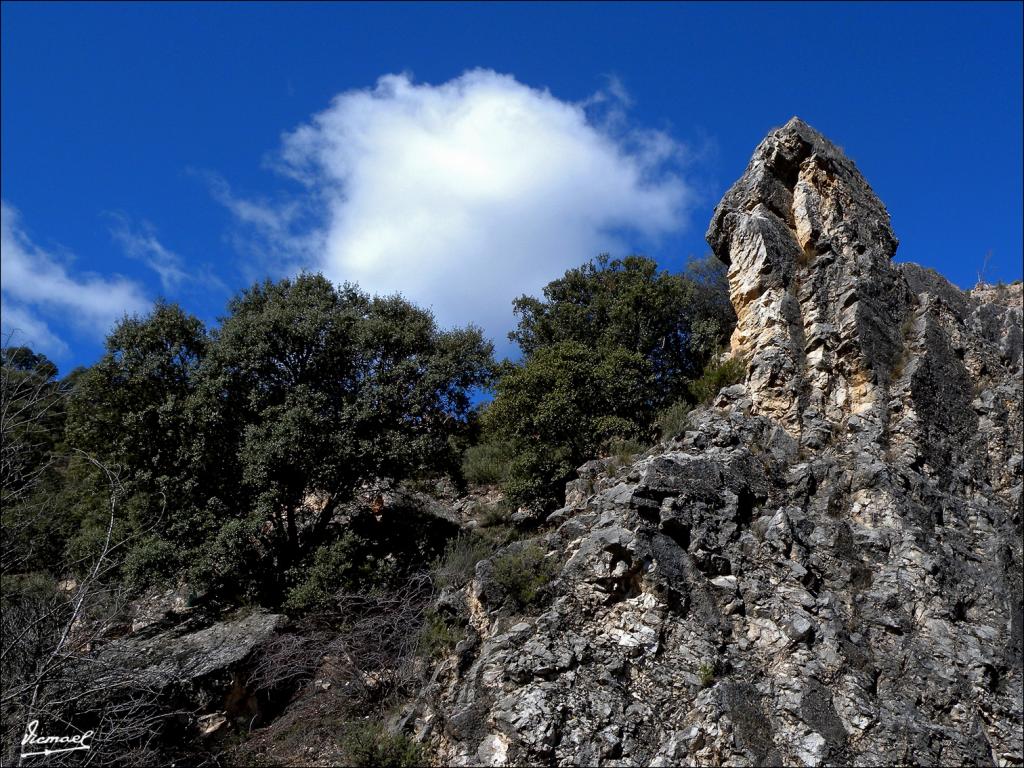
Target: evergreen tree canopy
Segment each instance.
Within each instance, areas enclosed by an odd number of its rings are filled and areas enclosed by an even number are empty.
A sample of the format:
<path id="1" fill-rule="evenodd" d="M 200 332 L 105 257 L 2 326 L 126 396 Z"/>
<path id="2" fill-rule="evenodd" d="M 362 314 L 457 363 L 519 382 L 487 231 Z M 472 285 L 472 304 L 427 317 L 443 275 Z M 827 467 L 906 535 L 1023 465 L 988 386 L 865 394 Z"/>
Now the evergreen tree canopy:
<path id="1" fill-rule="evenodd" d="M 508 336 L 519 344 L 525 357 L 520 365 L 507 364 L 502 371 L 494 402 L 486 409 L 482 447 L 473 456 L 510 456 L 507 466 L 490 469 L 490 475 L 504 477 L 503 486 L 515 501 L 548 506 L 560 499 L 563 485 L 582 462 L 610 449 L 614 440 L 649 441 L 656 435 L 655 415 L 664 408 L 687 409 L 696 396 L 689 384 L 712 361 L 735 324 L 722 264 L 709 258 L 691 263 L 684 275 L 661 271 L 653 260 L 638 255 L 614 260 L 604 254 L 546 285 L 542 299 L 524 296 L 513 302 L 519 327 Z"/>
<path id="2" fill-rule="evenodd" d="M 639 353 L 620 348 L 599 350 L 575 341 L 564 341 L 538 348 L 522 365 L 506 365 L 497 385 L 496 398 L 485 412 L 485 426 L 488 439 L 509 445 L 513 456 L 505 488 L 516 501 L 545 504 L 558 497 L 564 484 L 582 462 L 595 456 L 613 438 L 633 439 L 646 437 L 653 414 L 651 365 Z"/>
<path id="3" fill-rule="evenodd" d="M 614 260 L 605 255 L 569 271 L 543 288 L 544 299 L 523 296 L 513 302 L 519 321 L 517 330 L 509 334 L 528 358 L 541 348 L 567 340 L 604 350 L 622 348 L 641 355 L 651 364 L 655 397 L 662 405 L 686 394 L 685 380 L 695 377 L 728 336 L 735 321 L 724 280 L 723 265 L 709 258 L 692 263 L 684 275 L 660 271 L 654 260 L 636 255 Z"/>
<path id="4" fill-rule="evenodd" d="M 473 388 L 486 385 L 492 373 L 492 347 L 475 328 L 440 331 L 431 314 L 398 297 L 371 297 L 350 284 L 337 288 L 319 274 L 257 284 L 233 298 L 219 328 L 211 333 L 175 305 L 159 304 L 147 317 L 126 319 L 111 333 L 103 360 L 80 377 L 75 389 L 67 432 L 76 446 L 117 465 L 133 498 L 131 528 L 139 540 L 128 557 L 129 572 L 169 572 L 189 565 L 196 576 L 216 587 L 278 595 L 287 571 L 321 545 L 334 512 L 364 484 L 383 478 L 398 480 L 426 472 L 447 472 L 457 465 Z"/>

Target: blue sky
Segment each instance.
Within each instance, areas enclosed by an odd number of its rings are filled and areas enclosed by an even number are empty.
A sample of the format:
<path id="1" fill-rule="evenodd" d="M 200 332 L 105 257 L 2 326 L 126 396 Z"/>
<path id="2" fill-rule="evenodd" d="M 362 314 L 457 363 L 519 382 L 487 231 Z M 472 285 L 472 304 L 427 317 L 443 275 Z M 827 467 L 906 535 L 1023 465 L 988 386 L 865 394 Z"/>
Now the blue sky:
<path id="1" fill-rule="evenodd" d="M 898 258 L 932 266 L 963 287 L 972 286 L 984 264 L 989 281 L 1021 277 L 1022 201 L 1022 4 L 394 4 L 57 4 L 5 2 L 2 7 L 2 195 L 4 207 L 3 326 L 19 328 L 64 369 L 97 359 L 105 330 L 125 311 L 143 311 L 162 294 L 213 323 L 231 294 L 256 279 L 316 268 L 379 292 L 402 291 L 449 323 L 478 322 L 497 337 L 511 325 L 510 296 L 532 290 L 600 250 L 645 252 L 672 270 L 708 250 L 702 236 L 716 201 L 742 171 L 754 147 L 769 129 L 798 114 L 846 149 L 889 208 L 901 243 Z"/>

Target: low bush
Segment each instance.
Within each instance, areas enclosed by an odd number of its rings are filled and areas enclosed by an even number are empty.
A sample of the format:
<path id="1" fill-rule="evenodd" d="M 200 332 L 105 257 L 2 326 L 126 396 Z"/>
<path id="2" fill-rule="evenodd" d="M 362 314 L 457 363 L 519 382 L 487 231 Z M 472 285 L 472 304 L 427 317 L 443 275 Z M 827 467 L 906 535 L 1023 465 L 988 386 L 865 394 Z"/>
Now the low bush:
<path id="1" fill-rule="evenodd" d="M 685 401 L 678 401 L 659 413 L 656 421 L 661 439 L 668 440 L 682 435 L 689 426 L 689 414 L 692 409 L 691 405 Z"/>
<path id="2" fill-rule="evenodd" d="M 289 592 L 284 605 L 289 612 L 301 613 L 328 608 L 333 604 L 335 595 L 343 591 L 356 592 L 389 585 L 396 579 L 394 562 L 366 554 L 366 542 L 351 534 L 347 534 L 332 545 L 322 547 L 316 552 L 311 565 L 293 569 L 292 577 L 297 583 Z"/>
<path id="3" fill-rule="evenodd" d="M 633 459 L 636 455 L 645 451 L 647 446 L 636 440 L 627 438 L 615 437 L 608 442 L 607 449 L 608 454 L 616 460 L 620 466 L 632 463 Z"/>
<path id="4" fill-rule="evenodd" d="M 553 559 L 547 557 L 544 549 L 536 544 L 529 544 L 523 547 L 496 557 L 493 564 L 493 579 L 520 609 L 538 603 L 543 588 L 553 579 L 557 572 L 557 566 Z"/>
<path id="5" fill-rule="evenodd" d="M 433 583 L 441 589 L 461 587 L 473 577 L 476 564 L 495 552 L 494 544 L 475 532 L 458 536 L 450 541 L 441 556 L 434 562 L 431 572 Z"/>
<path id="6" fill-rule="evenodd" d="M 482 539 L 490 548 L 491 553 L 494 553 L 512 542 L 523 538 L 523 534 L 521 530 L 511 525 L 504 524 L 478 528 L 473 534 Z"/>
<path id="7" fill-rule="evenodd" d="M 122 568 L 122 572 L 125 582 L 134 590 L 139 591 L 154 584 L 164 583 L 179 565 L 178 559 L 180 554 L 172 543 L 155 536 L 147 536 L 129 551 Z M 80 535 L 75 541 L 76 546 L 84 538 Z M 89 545 L 82 545 L 83 550 Z"/>
<path id="8" fill-rule="evenodd" d="M 414 768 L 428 764 L 422 746 L 403 734 L 391 734 L 378 724 L 367 722 L 349 725 L 344 731 L 340 745 L 349 758 L 346 764 L 358 768 Z"/>
<path id="9" fill-rule="evenodd" d="M 701 664 L 698 671 L 700 680 L 701 687 L 707 688 L 714 684 L 716 677 L 716 672 L 714 666 L 705 662 Z"/>
<path id="10" fill-rule="evenodd" d="M 417 648 L 419 654 L 427 658 L 433 658 L 441 655 L 446 651 L 454 647 L 463 634 L 455 627 L 451 626 L 446 619 L 435 611 L 430 611 L 426 615 L 418 637 Z"/>
<path id="11" fill-rule="evenodd" d="M 508 525 L 510 521 L 512 510 L 504 501 L 493 505 L 478 504 L 475 510 L 478 523 L 481 528 L 489 528 Z"/>
<path id="12" fill-rule="evenodd" d="M 743 382 L 746 375 L 746 363 L 742 358 L 730 357 L 719 361 L 713 360 L 706 365 L 700 377 L 689 384 L 690 393 L 700 403 L 705 404 L 710 403 L 722 388 Z"/>
<path id="13" fill-rule="evenodd" d="M 467 449 L 463 455 L 462 470 L 464 479 L 471 485 L 498 485 L 505 481 L 508 475 L 511 456 L 506 446 L 496 442 L 484 442 Z"/>

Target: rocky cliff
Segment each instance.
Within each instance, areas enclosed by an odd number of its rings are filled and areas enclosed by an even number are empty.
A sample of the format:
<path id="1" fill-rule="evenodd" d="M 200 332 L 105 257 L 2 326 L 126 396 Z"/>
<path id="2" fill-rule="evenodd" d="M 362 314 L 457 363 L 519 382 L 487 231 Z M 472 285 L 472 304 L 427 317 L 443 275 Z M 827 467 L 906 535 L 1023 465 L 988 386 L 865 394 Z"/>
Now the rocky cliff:
<path id="1" fill-rule="evenodd" d="M 441 601 L 468 619 L 472 632 L 440 666 L 403 723 L 449 764 L 686 765 L 858 764 L 1011 765 L 1022 764 L 1022 315 L 1019 285 L 963 292 L 932 271 L 891 261 L 898 245 L 884 206 L 844 152 L 796 118 L 764 139 L 743 175 L 717 207 L 707 235 L 715 254 L 729 266 L 730 291 L 739 320 L 731 345 L 748 363 L 747 383 L 724 389 L 711 407 L 694 413 L 686 433 L 617 471 L 601 461 L 587 464 L 538 539 L 555 574 L 540 608 L 519 610 L 493 577 L 493 560 L 479 563 L 473 583 Z"/>

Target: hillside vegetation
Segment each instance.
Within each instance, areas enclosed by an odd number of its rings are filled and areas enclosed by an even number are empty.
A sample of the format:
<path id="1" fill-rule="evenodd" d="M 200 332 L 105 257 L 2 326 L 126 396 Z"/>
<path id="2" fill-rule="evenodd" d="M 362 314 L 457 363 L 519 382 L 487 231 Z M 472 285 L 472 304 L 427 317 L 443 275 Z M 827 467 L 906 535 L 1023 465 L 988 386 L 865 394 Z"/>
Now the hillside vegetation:
<path id="1" fill-rule="evenodd" d="M 603 255 L 548 284 L 542 298 L 522 297 L 514 303 L 519 325 L 510 336 L 524 352 L 521 361 L 495 363 L 492 344 L 476 328 L 440 329 L 428 312 L 397 296 L 371 297 L 352 285 L 335 286 L 318 274 L 256 284 L 234 296 L 218 326 L 210 328 L 175 304 L 159 302 L 148 315 L 127 317 L 111 331 L 101 360 L 61 378 L 49 359 L 15 344 L 3 349 L 3 515 L 4 695 L 11 701 L 12 729 L 32 714 L 66 718 L 68 705 L 58 692 L 82 646 L 68 639 L 67 627 L 89 627 L 91 642 L 101 646 L 142 597 L 170 589 L 182 594 L 187 606 L 220 615 L 240 607 L 269 609 L 338 629 L 353 618 L 338 615 L 339 596 L 403 594 L 416 584 L 420 598 L 434 588 L 422 576 L 428 564 L 451 552 L 458 530 L 412 504 L 394 503 L 387 494 L 400 487 L 465 489 L 496 483 L 504 497 L 480 530 L 510 531 L 508 517 L 519 506 L 537 516 L 561 504 L 565 483 L 585 460 L 655 443 L 667 412 L 679 428 L 692 404 L 711 395 L 694 385 L 711 369 L 734 323 L 722 268 L 709 260 L 693 263 L 683 275 L 660 271 L 652 260 L 636 256 L 614 261 Z M 468 568 L 516 535 L 475 533 Z M 141 733 L 130 730 L 106 745 L 110 756 L 140 746 Z M 439 638 L 451 631 L 436 619 L 415 616 Z M 522 600 L 532 601 L 535 585 L 518 587 Z"/>

